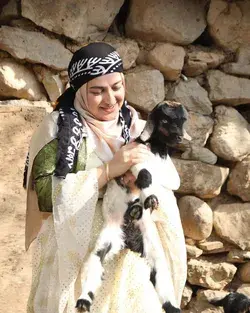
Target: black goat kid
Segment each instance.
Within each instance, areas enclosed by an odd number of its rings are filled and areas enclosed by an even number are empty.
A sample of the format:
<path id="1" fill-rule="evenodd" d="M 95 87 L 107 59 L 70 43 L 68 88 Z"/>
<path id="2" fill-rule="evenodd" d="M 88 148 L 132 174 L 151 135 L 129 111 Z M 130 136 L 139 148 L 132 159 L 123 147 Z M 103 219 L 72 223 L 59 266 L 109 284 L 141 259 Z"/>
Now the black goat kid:
<path id="1" fill-rule="evenodd" d="M 82 293 L 77 302 L 76 306 L 78 310 L 84 312 L 89 311 L 94 299 L 94 295 L 101 284 L 104 270 L 102 263 L 111 258 L 124 248 L 128 247 L 134 250 L 140 251 L 147 260 L 151 268 L 151 280 L 155 288 L 161 302 L 164 310 L 169 313 L 177 313 L 181 311 L 172 305 L 169 299 L 169 294 L 173 294 L 173 286 L 166 286 L 164 277 L 168 277 L 168 267 L 165 255 L 155 223 L 151 217 L 151 213 L 158 207 L 158 200 L 153 188 L 153 176 L 158 176 L 160 172 L 154 173 L 154 167 L 155 163 L 160 162 L 168 156 L 168 146 L 172 146 L 178 144 L 182 139 L 184 130 L 183 125 L 187 118 L 187 113 L 183 106 L 174 102 L 166 101 L 156 106 L 150 114 L 143 131 L 136 141 L 145 144 L 149 144 L 154 155 L 153 159 L 144 164 L 137 164 L 131 168 L 131 172 L 136 178 L 134 188 L 129 187 L 124 184 L 122 177 L 112 180 L 108 183 L 106 192 L 103 201 L 103 208 L 104 225 L 94 248 L 83 268 L 83 272 Z M 131 229 L 128 224 L 138 230 L 141 238 L 141 243 L 138 248 L 132 247 L 134 239 L 131 240 Z"/>
<path id="2" fill-rule="evenodd" d="M 231 292 L 233 293 L 230 293 L 225 297 L 219 300 L 210 300 L 209 302 L 214 305 L 217 306 L 222 306 L 224 310 L 225 313 L 250 313 L 250 298 L 241 293 L 235 292 Z"/>

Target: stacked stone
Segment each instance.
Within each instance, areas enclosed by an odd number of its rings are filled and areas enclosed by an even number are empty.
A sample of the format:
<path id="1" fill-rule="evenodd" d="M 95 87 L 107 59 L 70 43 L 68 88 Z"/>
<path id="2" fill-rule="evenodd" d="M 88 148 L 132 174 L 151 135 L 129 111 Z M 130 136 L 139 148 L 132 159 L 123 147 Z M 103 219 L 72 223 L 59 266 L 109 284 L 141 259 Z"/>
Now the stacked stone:
<path id="1" fill-rule="evenodd" d="M 125 36 L 121 36 L 113 22 L 124 2 L 119 0 L 104 1 L 90 0 L 84 2 L 71 0 L 49 2 L 45 7 L 40 0 L 22 0 L 20 9 L 19 1 L 11 0 L 2 9 L 0 16 L 3 25 L 0 30 L 0 110 L 6 112 L 6 108 L 29 107 L 35 112 L 39 106 L 51 112 L 51 105 L 65 89 L 67 85 L 67 66 L 74 51 L 90 41 L 103 40 L 115 46 L 123 58 L 128 102 L 141 112 L 148 112 L 158 103 L 165 99 L 171 99 L 181 102 L 189 112 L 189 119 L 186 125 L 186 130 L 193 139 L 179 146 L 181 153 L 174 154 L 173 159 L 181 178 L 181 186 L 176 194 L 185 235 L 188 255 L 188 274 L 187 283 L 183 296 L 182 307 L 185 312 L 223 312 L 208 303 L 211 298 L 224 295 L 231 290 L 237 290 L 250 295 L 250 128 L 250 18 L 250 2 L 246 0 L 232 2 L 224 0 L 199 1 L 177 0 L 159 0 L 152 5 L 153 1 L 147 0 L 131 0 L 129 12 L 125 26 Z M 205 46 L 198 44 L 206 34 L 209 40 Z"/>

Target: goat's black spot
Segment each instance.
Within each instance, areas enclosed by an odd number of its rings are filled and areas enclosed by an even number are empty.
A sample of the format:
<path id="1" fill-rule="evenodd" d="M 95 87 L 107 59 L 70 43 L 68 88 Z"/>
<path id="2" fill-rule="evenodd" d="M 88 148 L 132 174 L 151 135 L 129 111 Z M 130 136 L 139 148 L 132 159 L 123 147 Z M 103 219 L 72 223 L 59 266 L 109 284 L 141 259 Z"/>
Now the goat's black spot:
<path id="1" fill-rule="evenodd" d="M 155 288 L 156 282 L 156 270 L 153 268 L 150 274 L 150 280 L 152 283 Z"/>
<path id="2" fill-rule="evenodd" d="M 88 292 L 88 294 L 92 301 L 94 300 L 94 296 L 93 292 L 89 291 L 91 292 Z"/>
<path id="3" fill-rule="evenodd" d="M 139 189 L 143 189 L 149 187 L 152 183 L 152 176 L 150 172 L 146 169 L 142 169 L 139 173 L 137 178 L 135 182 L 135 184 Z"/>
<path id="4" fill-rule="evenodd" d="M 175 307 L 168 301 L 164 303 L 162 307 L 166 313 L 181 313 L 180 309 L 179 309 Z"/>
<path id="5" fill-rule="evenodd" d="M 110 242 L 109 244 L 105 245 L 107 246 L 105 247 L 104 248 L 97 251 L 96 254 L 100 259 L 103 264 L 103 261 L 105 257 L 110 250 L 112 246 Z"/>
<path id="6" fill-rule="evenodd" d="M 88 311 L 89 313 L 91 304 L 88 300 L 84 299 L 78 299 L 76 305 L 77 310 L 80 312 L 84 312 Z"/>

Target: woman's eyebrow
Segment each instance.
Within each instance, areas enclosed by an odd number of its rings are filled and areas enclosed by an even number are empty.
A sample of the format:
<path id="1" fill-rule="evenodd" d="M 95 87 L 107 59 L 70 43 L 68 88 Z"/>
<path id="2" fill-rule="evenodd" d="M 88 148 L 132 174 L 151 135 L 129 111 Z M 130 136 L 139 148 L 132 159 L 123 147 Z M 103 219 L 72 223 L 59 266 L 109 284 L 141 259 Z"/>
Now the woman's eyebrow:
<path id="1" fill-rule="evenodd" d="M 102 86 L 94 86 L 90 87 L 90 89 L 103 89 L 106 87 Z M 112 85 L 112 87 L 122 82 L 122 80 L 121 80 L 117 82 Z"/>

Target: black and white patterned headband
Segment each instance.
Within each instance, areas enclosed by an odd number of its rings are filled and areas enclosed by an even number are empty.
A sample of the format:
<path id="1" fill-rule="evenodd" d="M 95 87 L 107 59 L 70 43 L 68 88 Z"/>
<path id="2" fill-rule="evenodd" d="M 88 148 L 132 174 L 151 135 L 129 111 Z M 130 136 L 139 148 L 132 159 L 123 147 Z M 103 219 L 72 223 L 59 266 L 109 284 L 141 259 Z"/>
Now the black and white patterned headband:
<path id="1" fill-rule="evenodd" d="M 103 75 L 115 72 L 123 72 L 123 68 L 122 61 L 117 51 L 110 45 L 106 43 L 100 42 L 94 42 L 96 43 L 91 43 L 75 52 L 70 63 L 69 62 L 68 70 L 70 85 L 76 92 L 82 85 L 95 78 Z"/>

